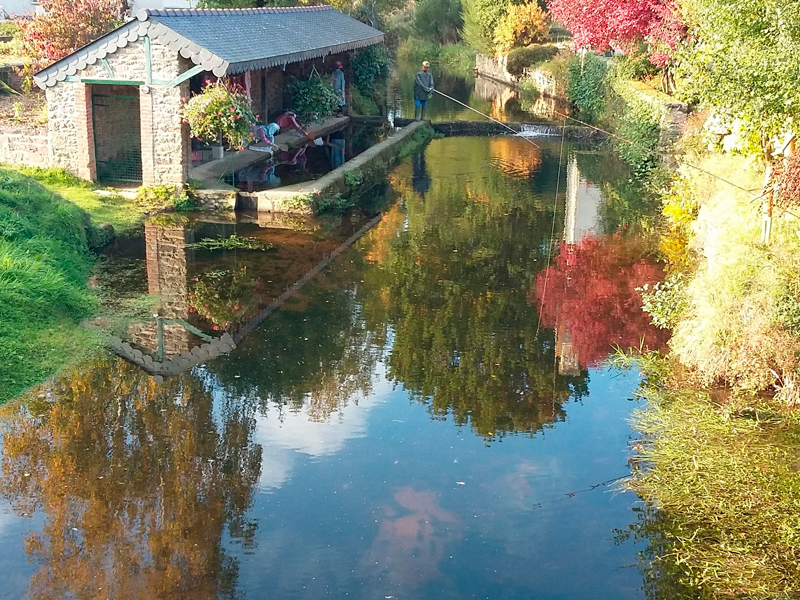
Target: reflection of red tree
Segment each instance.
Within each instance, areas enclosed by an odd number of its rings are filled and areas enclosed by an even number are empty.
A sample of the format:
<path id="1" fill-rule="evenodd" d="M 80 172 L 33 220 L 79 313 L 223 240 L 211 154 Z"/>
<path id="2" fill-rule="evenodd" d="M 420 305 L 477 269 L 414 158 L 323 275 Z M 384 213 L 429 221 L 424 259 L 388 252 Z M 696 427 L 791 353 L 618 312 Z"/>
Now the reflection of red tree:
<path id="1" fill-rule="evenodd" d="M 561 328 L 568 333 L 572 343 L 572 349 L 583 367 L 595 366 L 607 357 L 615 345 L 625 349 L 638 347 L 643 340 L 646 347 L 656 350 L 665 346 L 669 331 L 658 329 L 650 323 L 650 317 L 643 311 L 641 294 L 636 288 L 663 280 L 663 271 L 659 266 L 643 257 L 644 249 L 640 240 L 618 234 L 607 237 L 590 237 L 575 245 L 563 245 L 553 265 L 538 275 L 534 299 L 540 306 L 542 325 L 551 328 Z"/>

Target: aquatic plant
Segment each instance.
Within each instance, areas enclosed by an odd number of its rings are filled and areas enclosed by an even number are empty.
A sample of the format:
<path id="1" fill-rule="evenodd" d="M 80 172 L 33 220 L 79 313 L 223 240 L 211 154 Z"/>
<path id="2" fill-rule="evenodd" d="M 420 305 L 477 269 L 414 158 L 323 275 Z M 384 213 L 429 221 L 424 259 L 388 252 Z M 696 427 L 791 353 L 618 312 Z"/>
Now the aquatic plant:
<path id="1" fill-rule="evenodd" d="M 800 415 L 755 397 L 738 398 L 723 392 L 710 393 L 691 389 L 672 372 L 665 381 L 650 377 L 645 367 L 645 379 L 637 394 L 648 402 L 632 416 L 632 426 L 640 437 L 632 443 L 633 476 L 624 485 L 645 500 L 645 511 L 639 511 L 639 520 L 621 535 L 638 539 L 648 544 L 641 553 L 643 574 L 649 598 L 709 599 L 736 598 L 792 598 L 800 587 L 798 523 L 797 507 L 800 502 L 800 475 L 796 453 L 800 439 Z"/>
<path id="2" fill-rule="evenodd" d="M 235 234 L 225 238 L 205 238 L 197 242 L 186 244 L 186 249 L 225 250 L 233 250 L 237 249 L 266 251 L 274 248 L 273 244 L 260 241 L 254 238 L 247 238 L 238 236 Z"/>

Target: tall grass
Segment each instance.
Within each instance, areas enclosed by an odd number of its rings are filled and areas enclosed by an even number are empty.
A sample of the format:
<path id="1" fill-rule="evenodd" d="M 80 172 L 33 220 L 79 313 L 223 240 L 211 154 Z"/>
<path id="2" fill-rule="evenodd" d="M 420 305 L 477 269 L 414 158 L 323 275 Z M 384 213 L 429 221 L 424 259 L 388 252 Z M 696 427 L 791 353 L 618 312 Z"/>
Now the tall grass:
<path id="1" fill-rule="evenodd" d="M 55 371 L 67 362 L 96 347 L 97 342 L 92 335 L 76 327 L 77 322 L 90 314 L 97 306 L 96 298 L 85 287 L 94 261 L 88 251 L 87 232 L 91 226 L 88 214 L 31 179 L 11 170 L 0 169 L 0 402 L 8 400 Z"/>
<path id="2" fill-rule="evenodd" d="M 641 438 L 633 443 L 634 475 L 625 485 L 644 500 L 646 509 L 639 511 L 639 519 L 623 536 L 646 540 L 641 563 L 647 597 L 684 599 L 763 598 L 794 598 L 800 588 L 800 571 L 797 566 L 800 555 L 800 472 L 797 447 L 800 440 L 800 415 L 796 411 L 782 410 L 756 399 L 745 403 L 726 394 L 687 390 L 685 383 L 673 382 L 683 389 L 679 392 L 646 383 L 638 393 L 647 400 L 647 405 L 633 414 L 632 425 Z"/>

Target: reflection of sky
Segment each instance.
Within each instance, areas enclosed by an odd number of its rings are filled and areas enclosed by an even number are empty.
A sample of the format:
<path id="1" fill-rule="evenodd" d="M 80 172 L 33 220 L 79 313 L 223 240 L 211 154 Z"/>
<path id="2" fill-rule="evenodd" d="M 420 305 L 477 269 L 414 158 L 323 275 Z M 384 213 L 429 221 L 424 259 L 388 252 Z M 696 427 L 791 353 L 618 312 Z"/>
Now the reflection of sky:
<path id="1" fill-rule="evenodd" d="M 41 514 L 33 519 L 17 517 L 5 500 L 0 499 L 0 548 L 8 549 L 16 547 L 20 548 L 19 553 L 0 552 L 0 582 L 0 600 L 18 600 L 25 597 L 28 581 L 35 571 L 35 565 L 27 560 L 22 548 L 23 540 L 29 529 L 37 530 L 41 528 L 42 521 Z"/>
<path id="2" fill-rule="evenodd" d="M 259 524 L 257 549 L 236 556 L 241 561 L 240 587 L 258 598 L 268 593 L 281 598 L 349 597 L 366 599 L 387 597 L 424 599 L 457 598 L 640 598 L 638 570 L 622 568 L 636 562 L 633 545 L 615 546 L 613 528 L 624 528 L 630 522 L 632 495 L 611 493 L 608 488 L 566 495 L 627 473 L 628 395 L 637 380 L 631 375 L 618 376 L 600 370 L 592 373 L 591 398 L 567 406 L 568 419 L 532 439 L 512 435 L 488 446 L 468 429 L 458 429 L 450 422 L 432 421 L 425 407 L 408 400 L 406 391 L 378 382 L 371 399 L 350 406 L 327 424 L 293 425 L 281 430 L 260 420 L 256 437 L 265 447 L 264 462 L 290 460 L 278 486 L 263 485 L 276 474 L 262 476 L 262 489 L 272 487 L 271 493 L 258 495 L 251 515 Z M 315 425 L 337 431 L 318 441 Z"/>
<path id="3" fill-rule="evenodd" d="M 257 416 L 254 442 L 263 446 L 262 469 L 259 485 L 262 490 L 280 488 L 290 479 L 294 463 L 302 455 L 313 458 L 319 458 L 332 455 L 342 450 L 348 440 L 364 437 L 367 433 L 367 423 L 370 412 L 383 401 L 390 388 L 385 379 L 381 378 L 370 396 L 349 398 L 347 404 L 332 415 L 326 422 L 314 421 L 309 414 L 308 403 L 299 409 L 286 411 L 279 415 L 277 411 Z"/>

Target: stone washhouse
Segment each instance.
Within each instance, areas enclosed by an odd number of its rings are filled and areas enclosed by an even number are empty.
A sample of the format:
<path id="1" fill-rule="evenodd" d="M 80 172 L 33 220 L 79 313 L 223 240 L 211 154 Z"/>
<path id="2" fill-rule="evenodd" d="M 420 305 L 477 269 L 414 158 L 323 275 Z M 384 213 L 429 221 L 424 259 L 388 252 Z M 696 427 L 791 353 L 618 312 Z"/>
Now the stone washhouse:
<path id="1" fill-rule="evenodd" d="M 200 89 L 204 80 L 240 75 L 240 83 L 248 88 L 254 109 L 266 122 L 284 110 L 283 88 L 294 77 L 308 77 L 312 72 L 329 73 L 340 60 L 349 71 L 349 57 L 354 50 L 383 42 L 383 33 L 328 6 L 290 8 L 143 10 L 131 21 L 36 74 L 35 82 L 47 92 L 48 118 L 48 166 L 59 167 L 87 180 L 118 181 L 146 185 L 183 185 L 189 177 L 192 151 L 188 128 L 180 118 L 182 100 Z"/>

